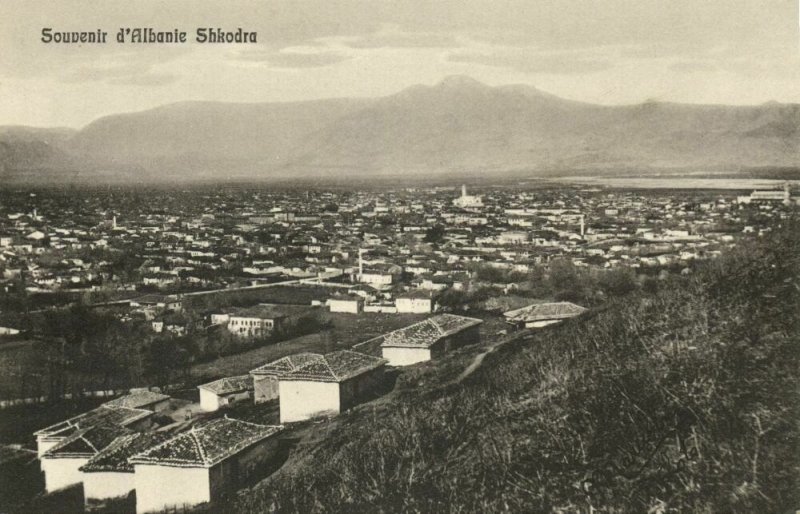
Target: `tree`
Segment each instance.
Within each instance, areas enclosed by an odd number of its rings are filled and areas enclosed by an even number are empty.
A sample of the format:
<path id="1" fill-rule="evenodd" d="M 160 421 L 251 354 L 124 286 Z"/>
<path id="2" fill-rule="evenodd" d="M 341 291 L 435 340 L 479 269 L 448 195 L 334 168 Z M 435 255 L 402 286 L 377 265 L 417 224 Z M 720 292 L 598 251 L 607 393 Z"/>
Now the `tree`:
<path id="1" fill-rule="evenodd" d="M 637 284 L 635 275 L 632 270 L 625 268 L 618 268 L 607 271 L 601 273 L 598 280 L 598 284 L 602 291 L 609 296 L 622 296 L 631 292 L 637 289 Z"/>
<path id="2" fill-rule="evenodd" d="M 443 241 L 446 230 L 444 226 L 437 224 L 430 228 L 426 231 L 424 241 L 428 243 L 439 243 Z"/>

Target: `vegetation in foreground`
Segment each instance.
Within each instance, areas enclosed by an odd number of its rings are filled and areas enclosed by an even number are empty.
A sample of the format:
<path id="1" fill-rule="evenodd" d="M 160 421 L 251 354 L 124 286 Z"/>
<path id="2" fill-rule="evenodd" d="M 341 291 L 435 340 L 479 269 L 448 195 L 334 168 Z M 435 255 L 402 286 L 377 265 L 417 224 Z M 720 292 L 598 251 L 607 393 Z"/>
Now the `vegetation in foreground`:
<path id="1" fill-rule="evenodd" d="M 396 512 L 588 512 L 787 512 L 800 508 L 800 410 L 797 385 L 800 350 L 800 223 L 790 222 L 757 241 L 746 243 L 688 276 L 674 278 L 654 292 L 634 292 L 585 317 L 509 345 L 486 357 L 483 366 L 460 385 L 445 385 L 435 379 L 438 365 L 412 370 L 419 388 L 399 387 L 394 395 L 335 420 L 324 435 L 301 444 L 280 472 L 219 508 L 239 512 Z"/>

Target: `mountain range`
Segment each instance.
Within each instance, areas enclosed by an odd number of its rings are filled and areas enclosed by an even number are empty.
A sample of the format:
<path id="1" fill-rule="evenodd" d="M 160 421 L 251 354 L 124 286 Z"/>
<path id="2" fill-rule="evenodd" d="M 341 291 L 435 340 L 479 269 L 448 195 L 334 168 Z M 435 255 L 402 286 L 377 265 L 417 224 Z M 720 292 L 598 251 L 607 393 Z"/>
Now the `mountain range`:
<path id="1" fill-rule="evenodd" d="M 467 77 L 454 76 L 432 86 L 414 86 L 393 95 L 371 99 L 335 99 L 282 103 L 181 102 L 134 113 L 116 114 L 97 119 L 79 130 L 60 128 L 0 127 L 0 177 L 4 182 L 79 181 L 143 182 L 209 180 L 214 179 L 359 178 L 400 176 L 433 177 L 460 174 L 495 177 L 510 173 L 533 177 L 585 170 L 604 172 L 635 169 L 637 173 L 657 173 L 666 170 L 722 170 L 734 172 L 752 167 L 800 167 L 800 105 L 773 103 L 751 106 L 703 105 L 650 102 L 635 105 L 603 106 L 563 99 L 530 86 L 516 85 L 491 87 Z"/>

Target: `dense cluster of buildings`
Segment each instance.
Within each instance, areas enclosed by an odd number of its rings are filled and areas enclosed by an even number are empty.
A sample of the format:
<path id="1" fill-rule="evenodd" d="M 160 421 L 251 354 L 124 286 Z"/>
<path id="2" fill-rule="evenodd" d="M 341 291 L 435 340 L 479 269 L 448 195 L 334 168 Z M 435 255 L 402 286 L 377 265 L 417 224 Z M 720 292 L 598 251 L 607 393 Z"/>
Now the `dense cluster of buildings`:
<path id="1" fill-rule="evenodd" d="M 195 291 L 254 286 L 283 281 L 315 281 L 338 285 L 318 299 L 337 312 L 433 313 L 436 294 L 449 288 L 464 289 L 475 279 L 469 272 L 477 265 L 523 274 L 556 258 L 567 259 L 577 265 L 605 269 L 623 266 L 638 270 L 685 266 L 693 260 L 711 258 L 744 234 L 761 230 L 751 219 L 796 201 L 790 190 L 756 191 L 747 197 L 714 193 L 639 192 L 572 188 L 492 188 L 468 195 L 465 186 L 459 194 L 451 188 L 412 188 L 383 191 L 333 191 L 312 193 L 292 191 L 191 191 L 168 195 L 157 191 L 107 201 L 91 195 L 79 199 L 42 193 L 24 195 L 9 194 L 0 205 L 0 292 L 23 288 L 32 293 L 95 291 L 113 299 L 126 299 L 133 302 L 152 293 L 175 297 Z M 247 334 L 269 329 L 265 317 L 245 315 L 249 320 L 233 316 L 225 322 L 232 333 Z M 168 318 L 153 329 L 180 331 Z"/>

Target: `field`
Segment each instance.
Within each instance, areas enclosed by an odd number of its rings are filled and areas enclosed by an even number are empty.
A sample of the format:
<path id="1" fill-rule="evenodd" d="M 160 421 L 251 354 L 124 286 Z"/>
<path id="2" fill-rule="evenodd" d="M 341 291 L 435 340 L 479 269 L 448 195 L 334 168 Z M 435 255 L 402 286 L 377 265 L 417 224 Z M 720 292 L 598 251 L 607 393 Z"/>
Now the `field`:
<path id="1" fill-rule="evenodd" d="M 192 367 L 191 372 L 193 379 L 202 380 L 209 380 L 221 377 L 243 374 L 260 365 L 294 353 L 307 352 L 323 353 L 351 347 L 355 344 L 392 330 L 403 327 L 425 318 L 426 315 L 364 313 L 357 315 L 337 313 L 327 313 L 323 316 L 333 324 L 332 328 L 320 333 L 310 334 L 233 355 L 224 356 L 210 362 L 198 364 Z"/>
<path id="2" fill-rule="evenodd" d="M 329 287 L 310 285 L 276 285 L 253 288 L 226 290 L 221 290 L 206 294 L 190 295 L 184 296 L 187 304 L 194 307 L 218 307 L 251 305 L 255 303 L 264 303 L 310 305 L 313 300 L 324 302 L 337 290 Z"/>

